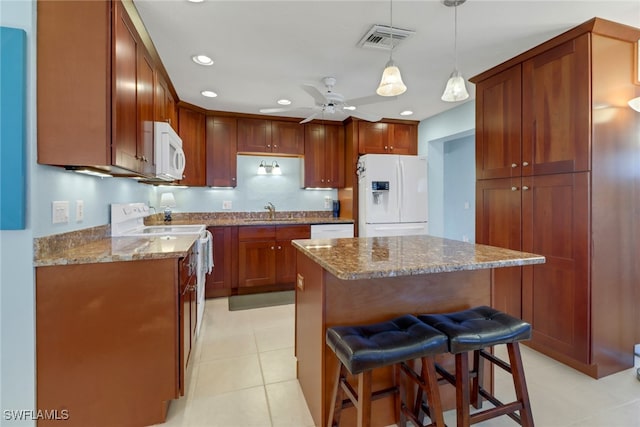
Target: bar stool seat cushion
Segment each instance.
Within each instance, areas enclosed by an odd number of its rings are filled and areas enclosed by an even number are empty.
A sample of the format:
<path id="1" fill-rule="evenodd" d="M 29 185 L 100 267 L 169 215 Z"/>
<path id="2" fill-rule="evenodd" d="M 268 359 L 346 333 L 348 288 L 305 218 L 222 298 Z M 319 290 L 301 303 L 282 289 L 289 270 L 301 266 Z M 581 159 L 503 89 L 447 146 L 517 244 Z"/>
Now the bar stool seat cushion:
<path id="1" fill-rule="evenodd" d="M 481 306 L 466 310 L 452 313 L 418 315 L 419 319 L 429 325 L 445 333 L 449 338 L 449 351 L 454 354 L 477 350 L 496 345 L 531 339 L 531 326 L 527 322 L 486 306 Z"/>
<path id="2" fill-rule="evenodd" d="M 447 336 L 434 328 L 422 322 L 416 317 L 412 315 L 405 315 L 388 321 L 368 325 L 354 326 L 339 326 L 328 328 L 326 334 L 326 341 L 328 345 L 351 374 L 356 374 L 376 368 L 426 356 L 447 352 Z"/>

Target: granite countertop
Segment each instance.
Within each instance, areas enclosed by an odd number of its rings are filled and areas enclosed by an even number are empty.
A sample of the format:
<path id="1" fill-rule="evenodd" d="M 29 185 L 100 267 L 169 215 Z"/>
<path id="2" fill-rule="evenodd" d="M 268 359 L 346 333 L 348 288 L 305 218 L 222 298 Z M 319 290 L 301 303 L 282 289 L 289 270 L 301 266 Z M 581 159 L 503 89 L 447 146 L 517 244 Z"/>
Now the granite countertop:
<path id="1" fill-rule="evenodd" d="M 128 261 L 185 257 L 199 235 L 175 235 L 177 236 L 141 237 L 110 237 L 72 244 L 58 250 L 41 253 L 33 262 L 36 267 L 45 266 Z"/>
<path id="2" fill-rule="evenodd" d="M 294 240 L 293 245 L 310 258 L 339 279 L 351 280 L 414 275 L 515 266 L 545 263 L 544 256 L 484 245 L 475 244 L 429 236 L 397 236 L 387 237 Z"/>
<path id="3" fill-rule="evenodd" d="M 177 235 L 168 240 L 166 236 L 146 237 L 111 237 L 110 225 L 96 227 L 34 239 L 34 267 L 44 266 L 127 261 L 150 259 L 175 258 L 186 256 L 190 248 L 197 238 L 197 235 Z M 163 221 L 164 216 L 161 212 L 145 218 L 145 225 L 184 225 L 203 224 L 207 226 L 239 226 L 292 225 L 353 223 L 352 219 L 332 218 L 330 212 L 322 211 L 293 211 L 289 212 L 277 212 L 274 219 L 270 219 L 265 212 L 193 213 L 176 213 L 170 224 Z"/>

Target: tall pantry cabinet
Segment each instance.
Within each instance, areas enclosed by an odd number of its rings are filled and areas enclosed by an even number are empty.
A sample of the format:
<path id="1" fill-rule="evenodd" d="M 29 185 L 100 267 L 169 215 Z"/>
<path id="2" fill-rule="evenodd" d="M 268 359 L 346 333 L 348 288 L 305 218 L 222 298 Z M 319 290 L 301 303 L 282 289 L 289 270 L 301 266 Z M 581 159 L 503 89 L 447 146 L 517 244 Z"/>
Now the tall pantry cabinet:
<path id="1" fill-rule="evenodd" d="M 476 209 L 476 242 L 542 254 L 547 262 L 541 265 L 500 269 L 494 273 L 493 301 L 496 306 L 533 324 L 533 335 L 529 346 L 596 378 L 604 376 L 633 366 L 633 347 L 640 339 L 638 306 L 640 299 L 640 242 L 640 114 L 629 108 L 626 101 L 639 95 L 637 46 L 640 30 L 601 19 L 595 18 L 471 79 L 476 85 L 476 162 L 477 180 Z"/>

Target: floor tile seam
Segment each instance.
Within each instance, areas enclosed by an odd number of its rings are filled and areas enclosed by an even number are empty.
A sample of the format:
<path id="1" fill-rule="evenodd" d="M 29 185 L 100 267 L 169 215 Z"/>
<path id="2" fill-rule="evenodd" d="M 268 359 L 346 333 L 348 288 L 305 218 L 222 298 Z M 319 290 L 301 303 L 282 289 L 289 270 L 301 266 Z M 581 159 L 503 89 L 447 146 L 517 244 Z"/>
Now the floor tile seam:
<path id="1" fill-rule="evenodd" d="M 244 386 L 242 386 L 220 392 L 209 393 L 202 395 L 201 393 L 197 396 L 190 396 L 189 401 L 205 399 L 216 398 L 237 392 L 248 390 L 261 387 L 264 389 L 266 384 L 262 383 L 263 384 L 255 384 Z"/>
<path id="2" fill-rule="evenodd" d="M 209 363 L 227 360 L 230 360 L 235 359 L 239 357 L 242 357 L 254 355 L 259 356 L 259 352 L 255 351 L 257 352 L 244 353 L 231 355 L 224 356 L 226 357 L 212 358 L 203 358 L 201 354 L 200 357 L 198 361 L 194 361 L 195 363 L 196 364 Z"/>

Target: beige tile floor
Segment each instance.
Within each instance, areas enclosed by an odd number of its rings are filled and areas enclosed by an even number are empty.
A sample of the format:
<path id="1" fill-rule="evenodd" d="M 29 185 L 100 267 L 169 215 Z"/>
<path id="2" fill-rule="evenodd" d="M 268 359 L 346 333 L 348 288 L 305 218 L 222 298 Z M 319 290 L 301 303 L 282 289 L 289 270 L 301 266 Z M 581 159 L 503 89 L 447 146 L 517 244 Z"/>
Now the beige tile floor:
<path id="1" fill-rule="evenodd" d="M 208 300 L 200 337 L 195 349 L 187 392 L 184 397 L 171 403 L 165 427 L 250 427 L 310 427 L 314 425 L 295 376 L 294 341 L 294 305 L 229 312 L 226 298 Z M 640 427 L 640 382 L 636 380 L 634 368 L 596 381 L 523 345 L 523 357 L 536 427 Z M 506 401 L 512 394 L 508 376 L 498 373 L 496 377 L 496 395 Z M 475 425 L 488 427 L 517 425 L 506 416 Z M 446 425 L 455 426 L 455 414 L 451 410 L 445 414 Z"/>

